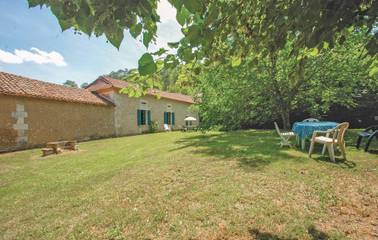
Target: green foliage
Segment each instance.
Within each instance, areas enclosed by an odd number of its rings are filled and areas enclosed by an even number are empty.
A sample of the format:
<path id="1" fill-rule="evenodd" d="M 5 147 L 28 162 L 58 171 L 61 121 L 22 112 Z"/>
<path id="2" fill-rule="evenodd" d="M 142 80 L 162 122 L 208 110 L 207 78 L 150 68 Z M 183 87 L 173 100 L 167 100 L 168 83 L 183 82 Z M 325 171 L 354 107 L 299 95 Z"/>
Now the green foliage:
<path id="1" fill-rule="evenodd" d="M 142 82 L 141 86 L 123 90 L 133 96 L 139 96 L 147 91 L 146 87 L 157 87 L 162 83 L 158 72 L 165 68 L 174 68 L 181 64 L 185 66 L 179 71 L 189 72 L 187 79 L 194 79 L 205 68 L 205 75 L 201 76 L 199 95 L 206 99 L 205 93 L 222 92 L 218 85 L 209 79 L 214 76 L 225 81 L 221 87 L 230 87 L 241 86 L 252 89 L 243 97 L 243 101 L 223 102 L 215 106 L 227 106 L 224 112 L 230 112 L 237 103 L 245 108 L 237 107 L 246 119 L 265 118 L 269 115 L 280 115 L 286 129 L 290 122 L 290 111 L 304 105 L 315 115 L 327 111 L 330 105 L 346 96 L 342 104 L 349 106 L 354 104 L 353 97 L 362 89 L 375 84 L 378 71 L 377 63 L 378 41 L 377 25 L 378 19 L 378 2 L 373 0 L 344 1 L 304 0 L 282 1 L 271 0 L 259 1 L 229 0 L 225 1 L 211 0 L 169 0 L 177 11 L 176 17 L 181 26 L 184 37 L 178 42 L 169 44 L 170 47 L 177 48 L 176 54 L 167 54 L 164 49 L 152 54 L 163 58 L 156 58 L 155 63 L 151 54 L 146 53 L 138 61 L 138 73 L 129 77 Z M 97 1 L 93 0 L 29 0 L 30 6 L 47 5 L 58 19 L 63 30 L 72 27 L 76 30 L 91 35 L 99 36 L 104 34 L 113 45 L 119 48 L 123 38 L 124 30 L 129 30 L 134 39 L 142 36 L 143 44 L 148 48 L 149 44 L 154 41 L 159 17 L 156 12 L 157 0 L 149 0 L 116 2 L 112 0 Z M 359 35 L 358 46 L 347 43 L 352 41 L 350 35 Z M 357 84 L 356 81 L 374 82 L 372 84 Z M 240 113 L 231 117 L 222 115 L 223 118 L 239 118 Z M 231 91 L 224 94 L 242 95 Z M 252 114 L 247 109 L 254 109 Z"/>
<path id="2" fill-rule="evenodd" d="M 149 127 L 149 128 L 148 132 L 150 133 L 154 133 L 158 131 L 159 125 L 157 121 L 151 121 L 151 125 L 150 123 L 148 127 Z"/>
<path id="3" fill-rule="evenodd" d="M 65 86 L 69 87 L 78 88 L 78 86 L 76 82 L 71 80 L 67 80 L 62 84 Z"/>
<path id="4" fill-rule="evenodd" d="M 209 0 L 205 1 L 197 0 L 170 0 L 170 2 L 177 10 L 177 21 L 183 26 L 182 30 L 185 36 L 179 43 L 176 57 L 185 62 L 190 62 L 194 59 L 205 59 L 209 62 L 224 61 L 240 55 L 246 56 L 256 53 L 257 58 L 264 57 L 284 48 L 288 42 L 295 38 L 292 53 L 300 51 L 304 48 L 311 49 L 309 53 L 315 56 L 319 48 L 325 47 L 332 48 L 337 44 L 344 42 L 351 29 L 366 27 L 370 37 L 365 44 L 368 51 L 373 55 L 378 52 L 378 36 L 376 32 L 378 12 L 378 1 L 370 0 L 344 1 L 305 0 L 283 1 L 270 0 L 257 1 L 231 0 L 227 1 Z M 100 1 L 92 0 L 67 0 L 63 1 L 47 0 L 29 0 L 29 7 L 41 6 L 45 5 L 49 7 L 60 23 L 62 30 L 73 28 L 88 35 L 100 36 L 104 34 L 112 45 L 119 48 L 124 36 L 124 30 L 128 30 L 135 39 L 143 32 L 143 43 L 147 47 L 155 38 L 157 28 L 156 24 L 159 20 L 156 10 L 157 0 L 124 1 L 104 0 Z M 146 72 L 143 66 L 141 75 L 153 73 L 156 68 L 152 67 Z"/>
<path id="5" fill-rule="evenodd" d="M 86 82 L 83 83 L 79 86 L 84 89 L 87 87 L 88 87 L 89 84 Z"/>
<path id="6" fill-rule="evenodd" d="M 156 72 L 157 68 L 157 67 L 151 55 L 152 54 L 146 53 L 145 54 L 144 53 L 140 59 L 139 58 L 138 65 L 139 65 L 138 70 L 141 76 L 142 75 L 148 75 L 153 73 Z"/>
<path id="7" fill-rule="evenodd" d="M 275 58 L 267 57 L 256 60 L 255 56 L 246 57 L 241 65 L 230 68 L 224 65 L 215 65 L 208 67 L 200 77 L 200 81 L 197 92 L 202 94 L 201 99 L 200 112 L 202 123 L 208 127 L 216 125 L 220 125 L 227 129 L 235 129 L 280 118 L 290 124 L 290 114 L 294 111 L 302 111 L 315 116 L 319 116 L 328 112 L 333 105 L 354 107 L 361 94 L 376 94 L 378 87 L 378 76 L 369 76 L 369 67 L 375 59 L 366 55 L 368 51 L 363 47 L 367 36 L 362 32 L 356 32 L 349 36 L 343 44 L 338 44 L 332 49 L 324 49 L 320 52 L 309 49 L 304 49 L 297 54 L 292 56 L 293 44 L 287 44 L 283 50 L 278 50 Z"/>
<path id="8" fill-rule="evenodd" d="M 130 71 L 129 69 L 125 68 L 124 69 L 120 69 L 116 71 L 113 71 L 108 74 L 106 74 L 106 76 L 116 79 L 120 79 L 120 80 L 124 79 L 129 75 Z"/>
<path id="9" fill-rule="evenodd" d="M 148 75 L 141 75 L 136 69 L 128 71 L 127 75 L 116 77 L 115 78 L 124 80 L 133 84 L 129 87 L 124 89 L 121 92 L 133 97 L 138 97 L 146 93 L 152 89 L 160 89 L 164 91 L 182 93 L 191 95 L 194 84 L 195 79 L 193 75 L 192 64 L 184 65 L 179 65 L 175 67 L 169 68 L 163 68 L 163 61 L 157 61 L 157 66 L 158 70 L 154 74 Z"/>

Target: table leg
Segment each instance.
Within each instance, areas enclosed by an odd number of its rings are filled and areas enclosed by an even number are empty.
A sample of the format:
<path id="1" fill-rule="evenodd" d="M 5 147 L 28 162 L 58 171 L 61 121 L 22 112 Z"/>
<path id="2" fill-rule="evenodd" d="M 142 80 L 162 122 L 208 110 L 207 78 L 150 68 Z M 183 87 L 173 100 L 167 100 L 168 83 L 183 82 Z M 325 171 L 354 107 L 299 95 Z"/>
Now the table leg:
<path id="1" fill-rule="evenodd" d="M 301 140 L 301 146 L 302 150 L 305 150 L 305 143 L 306 145 L 305 140 L 307 139 L 303 138 Z"/>

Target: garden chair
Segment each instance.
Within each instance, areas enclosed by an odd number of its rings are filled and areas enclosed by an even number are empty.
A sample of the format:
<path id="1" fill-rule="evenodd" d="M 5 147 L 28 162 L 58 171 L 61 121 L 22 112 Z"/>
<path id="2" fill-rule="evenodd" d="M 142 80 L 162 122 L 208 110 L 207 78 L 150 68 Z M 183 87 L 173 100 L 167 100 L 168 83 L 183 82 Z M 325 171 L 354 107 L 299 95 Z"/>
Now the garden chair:
<path id="1" fill-rule="evenodd" d="M 312 151 L 313 153 L 315 143 L 319 143 L 324 145 L 323 148 L 322 154 L 324 154 L 326 147 L 328 150 L 330 159 L 334 162 L 335 162 L 334 149 L 335 146 L 338 146 L 342 154 L 344 159 L 346 159 L 346 153 L 344 137 L 346 131 L 349 126 L 349 122 L 343 122 L 335 127 L 335 128 L 325 131 L 314 131 L 312 136 L 310 148 L 309 153 L 309 157 L 311 157 Z M 321 134 L 326 134 L 326 136 L 317 136 Z"/>
<path id="2" fill-rule="evenodd" d="M 171 131 L 171 129 L 169 125 L 168 124 L 164 124 L 164 130 L 167 131 Z"/>
<path id="3" fill-rule="evenodd" d="M 368 139 L 364 150 L 365 152 L 368 151 L 369 146 L 371 142 L 373 139 L 374 138 L 378 139 L 378 125 L 374 125 L 367 128 L 363 131 L 358 133 L 358 137 L 356 145 L 356 148 L 359 149 L 361 142 L 363 138 L 367 138 Z"/>
<path id="4" fill-rule="evenodd" d="M 301 122 L 319 122 L 319 120 L 315 118 L 308 118 L 306 119 L 305 119 Z"/>
<path id="5" fill-rule="evenodd" d="M 278 135 L 280 136 L 281 140 L 280 145 L 281 147 L 286 146 L 292 147 L 290 146 L 292 146 L 289 140 L 290 140 L 291 137 L 295 136 L 294 132 L 281 132 L 277 123 L 275 122 L 274 121 L 275 128 Z"/>

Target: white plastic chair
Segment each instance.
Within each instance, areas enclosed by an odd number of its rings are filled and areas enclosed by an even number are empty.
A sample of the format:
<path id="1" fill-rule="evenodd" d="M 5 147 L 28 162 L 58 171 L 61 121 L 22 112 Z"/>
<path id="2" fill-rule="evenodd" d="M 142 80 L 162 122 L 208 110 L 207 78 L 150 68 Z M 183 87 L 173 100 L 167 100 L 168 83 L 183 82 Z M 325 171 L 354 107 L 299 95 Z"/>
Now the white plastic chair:
<path id="1" fill-rule="evenodd" d="M 275 122 L 274 121 L 275 128 L 278 135 L 280 136 L 281 140 L 280 145 L 281 147 L 286 146 L 292 147 L 292 145 L 289 140 L 290 140 L 291 137 L 295 136 L 295 133 L 293 132 L 281 132 L 277 123 Z"/>
<path id="2" fill-rule="evenodd" d="M 344 159 L 346 159 L 346 153 L 344 137 L 345 133 L 349 126 L 349 122 L 343 122 L 335 127 L 335 128 L 325 131 L 314 131 L 311 141 L 311 144 L 309 152 L 309 156 L 310 158 L 313 151 L 315 143 L 319 143 L 324 145 L 323 147 L 322 154 L 326 153 L 325 152 L 326 147 L 327 148 L 329 153 L 330 158 L 334 163 L 335 161 L 334 150 L 335 145 L 338 146 L 342 154 Z M 320 134 L 326 134 L 326 136 L 317 136 Z"/>
<path id="3" fill-rule="evenodd" d="M 315 118 L 308 118 L 306 119 L 305 119 L 301 122 L 319 122 L 319 120 Z"/>
<path id="4" fill-rule="evenodd" d="M 164 124 L 164 130 L 167 131 L 171 131 L 171 129 L 169 125 L 168 124 Z"/>

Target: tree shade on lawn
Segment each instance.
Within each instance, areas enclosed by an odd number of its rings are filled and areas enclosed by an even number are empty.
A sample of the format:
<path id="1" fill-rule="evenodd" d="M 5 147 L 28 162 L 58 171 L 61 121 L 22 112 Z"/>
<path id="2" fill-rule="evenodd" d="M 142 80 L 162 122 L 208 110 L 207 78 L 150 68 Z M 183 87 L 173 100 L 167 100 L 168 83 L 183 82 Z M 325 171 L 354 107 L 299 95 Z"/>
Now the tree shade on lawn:
<path id="1" fill-rule="evenodd" d="M 330 239 L 373 239 L 376 233 L 375 221 L 378 216 L 377 194 L 378 174 L 376 169 L 378 156 L 354 149 L 356 131 L 350 131 L 347 140 L 348 161 L 342 161 L 338 155 L 336 164 L 330 162 L 327 156 L 314 155 L 310 160 L 305 153 L 292 149 L 279 148 L 279 137 L 271 131 L 210 132 L 203 134 L 196 132 L 183 133 L 179 132 L 161 133 L 109 139 L 80 143 L 80 151 L 41 158 L 39 149 L 9 153 L 0 155 L 0 229 L 1 239 L 196 239 L 323 239 L 315 236 L 326 236 Z M 377 149 L 378 145 L 374 143 L 370 149 Z"/>

